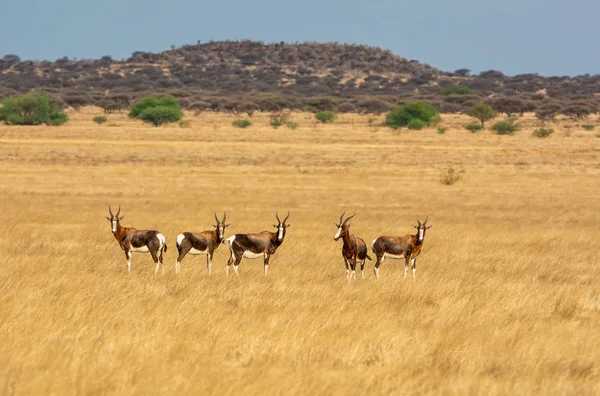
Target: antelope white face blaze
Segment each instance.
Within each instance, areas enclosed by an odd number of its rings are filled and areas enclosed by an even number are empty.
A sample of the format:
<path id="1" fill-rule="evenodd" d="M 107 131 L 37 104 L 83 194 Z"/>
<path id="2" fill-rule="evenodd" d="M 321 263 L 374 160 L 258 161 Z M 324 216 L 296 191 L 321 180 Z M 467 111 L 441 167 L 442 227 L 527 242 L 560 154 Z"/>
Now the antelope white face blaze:
<path id="1" fill-rule="evenodd" d="M 114 220 L 110 223 L 112 223 L 112 232 L 116 232 L 117 228 L 117 221 Z"/>
<path id="2" fill-rule="evenodd" d="M 278 239 L 280 242 L 283 238 L 283 226 L 279 226 L 278 229 Z"/>
<path id="3" fill-rule="evenodd" d="M 335 239 L 339 238 L 342 231 L 342 227 L 339 227 L 337 232 L 334 237 L 334 239 Z"/>
<path id="4" fill-rule="evenodd" d="M 425 229 L 421 228 L 419 230 L 419 241 L 423 241 L 424 235 L 424 230 Z"/>
<path id="5" fill-rule="evenodd" d="M 222 239 L 223 237 L 224 231 L 224 227 L 220 226 L 219 226 L 218 230 L 219 238 Z"/>

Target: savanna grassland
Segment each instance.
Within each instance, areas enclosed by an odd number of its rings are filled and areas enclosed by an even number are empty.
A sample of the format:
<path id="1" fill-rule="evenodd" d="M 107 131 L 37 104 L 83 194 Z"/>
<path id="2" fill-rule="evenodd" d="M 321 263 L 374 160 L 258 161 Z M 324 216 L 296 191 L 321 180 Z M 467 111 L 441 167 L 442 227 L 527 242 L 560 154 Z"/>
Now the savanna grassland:
<path id="1" fill-rule="evenodd" d="M 90 120 L 99 111 L 86 107 L 62 127 L 0 127 L 0 178 L 2 225 L 0 232 L 0 393 L 4 395 L 43 394 L 306 394 L 600 394 L 600 315 L 599 242 L 600 136 L 563 120 L 548 139 L 533 138 L 534 118 L 522 119 L 523 129 L 512 136 L 498 136 L 486 131 L 472 134 L 461 127 L 470 120 L 456 116 L 444 116 L 445 135 L 433 129 L 397 132 L 368 124 L 368 116 L 342 116 L 332 125 L 317 125 L 309 114 L 294 114 L 298 129 L 270 128 L 267 115 L 256 115 L 249 129 L 232 128 L 233 117 L 213 113 L 189 116 L 190 126 L 149 127 L 120 115 L 110 115 L 108 124 L 98 126 Z M 224 276 L 228 250 L 224 245 L 215 252 L 212 277 L 207 275 L 204 256 L 186 256 L 179 276 L 174 275 L 177 233 L 210 229 L 216 212 L 228 211 L 228 235 L 272 229 L 276 212 L 291 212 L 286 240 L 271 261 L 269 277 L 264 279 L 261 260 L 242 260 L 240 278 Z M 346 282 L 340 242 L 332 241 L 341 212 L 356 213 L 351 230 L 370 244 L 376 236 L 409 234 L 418 216 L 432 224 L 417 264 L 417 280 L 404 280 L 401 260 L 385 260 L 377 280 L 368 261 L 365 280 Z M 143 229 L 157 229 L 167 236 L 166 274 L 155 278 L 150 255 L 134 254 L 131 275 L 106 219 L 108 205 L 122 206 L 123 224 Z M 440 181 L 448 167 L 456 169 L 461 179 L 449 186 Z"/>

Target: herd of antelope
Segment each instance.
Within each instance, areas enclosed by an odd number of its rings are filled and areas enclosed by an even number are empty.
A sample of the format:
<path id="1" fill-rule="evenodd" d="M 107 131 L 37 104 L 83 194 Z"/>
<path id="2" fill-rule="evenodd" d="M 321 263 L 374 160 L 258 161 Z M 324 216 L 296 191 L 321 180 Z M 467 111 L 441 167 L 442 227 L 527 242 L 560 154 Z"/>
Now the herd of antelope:
<path id="1" fill-rule="evenodd" d="M 229 276 L 231 264 L 239 277 L 239 266 L 242 258 L 264 258 L 264 275 L 267 276 L 269 260 L 283 242 L 286 234 L 286 230 L 291 225 L 286 223 L 290 212 L 282 221 L 276 212 L 276 232 L 263 231 L 256 234 L 236 234 L 228 238 L 224 238 L 225 229 L 232 224 L 226 224 L 226 212 L 220 221 L 215 213 L 215 229 L 197 233 L 191 232 L 183 232 L 176 237 L 176 246 L 179 254 L 175 266 L 176 273 L 180 273 L 182 261 L 187 254 L 198 255 L 206 255 L 208 275 L 212 273 L 212 259 L 214 252 L 221 243 L 226 243 L 231 253 L 226 265 L 226 272 Z M 141 230 L 131 227 L 124 227 L 119 223 L 125 216 L 120 216 L 121 208 L 114 215 L 109 205 L 109 217 L 105 218 L 110 221 L 113 234 L 126 256 L 128 273 L 131 273 L 131 258 L 133 252 L 150 253 L 155 264 L 155 276 L 161 267 L 164 275 L 163 253 L 167 251 L 166 237 L 156 230 Z M 412 267 L 412 278 L 416 278 L 416 259 L 420 255 L 426 232 L 432 225 L 427 226 L 428 216 L 422 224 L 417 216 L 416 234 L 409 234 L 402 236 L 380 236 L 373 240 L 371 247 L 376 259 L 374 270 L 375 277 L 378 278 L 380 264 L 387 258 L 405 260 L 404 280 L 406 279 L 409 267 Z M 366 260 L 371 260 L 364 240 L 350 233 L 350 221 L 355 215 L 344 218 L 345 212 L 340 216 L 339 223 L 333 223 L 338 228 L 333 240 L 343 239 L 342 255 L 345 263 L 347 280 L 356 279 L 356 264 L 360 261 L 361 275 L 364 280 L 364 268 Z"/>

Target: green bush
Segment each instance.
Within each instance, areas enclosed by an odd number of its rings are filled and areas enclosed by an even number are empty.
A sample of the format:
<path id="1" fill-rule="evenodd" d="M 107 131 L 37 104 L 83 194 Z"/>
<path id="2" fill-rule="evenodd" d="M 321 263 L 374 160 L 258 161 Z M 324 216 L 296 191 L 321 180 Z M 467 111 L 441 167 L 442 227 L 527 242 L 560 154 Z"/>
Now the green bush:
<path id="1" fill-rule="evenodd" d="M 323 123 L 326 123 L 331 122 L 335 119 L 336 115 L 335 113 L 331 111 L 325 110 L 326 111 L 321 111 L 316 113 L 315 115 L 316 119 Z"/>
<path id="2" fill-rule="evenodd" d="M 2 106 L 0 109 L 0 121 L 10 125 L 38 125 L 42 124 L 51 125 L 60 125 L 68 121 L 68 117 L 49 97 L 33 93 L 29 93 L 19 96 L 6 98 L 2 100 Z"/>
<path id="3" fill-rule="evenodd" d="M 482 128 L 485 128 L 485 121 L 491 120 L 497 116 L 497 112 L 490 106 L 486 104 L 477 104 L 470 109 L 468 114 L 472 117 L 478 119 L 481 123 Z"/>
<path id="4" fill-rule="evenodd" d="M 595 129 L 595 125 L 585 124 L 581 126 L 583 127 L 582 128 L 587 131 L 591 131 Z"/>
<path id="5" fill-rule="evenodd" d="M 554 132 L 553 129 L 549 128 L 538 128 L 540 129 L 536 129 L 533 133 L 533 135 L 540 138 L 544 138 L 549 136 L 550 135 Z"/>
<path id="6" fill-rule="evenodd" d="M 512 134 L 519 129 L 519 125 L 511 121 L 500 121 L 496 123 L 490 128 L 494 131 L 499 135 L 501 135 Z"/>
<path id="7" fill-rule="evenodd" d="M 159 126 L 163 124 L 179 121 L 183 115 L 179 108 L 164 106 L 156 106 L 154 107 L 149 107 L 143 110 L 136 118 L 138 118 L 145 122 L 150 123 L 155 126 Z"/>
<path id="8" fill-rule="evenodd" d="M 411 120 L 416 119 L 423 121 L 427 125 L 437 120 L 438 113 L 429 103 L 420 101 L 408 102 L 402 106 L 398 106 L 391 110 L 387 115 L 384 124 L 389 127 L 396 129 L 408 125 Z"/>
<path id="9" fill-rule="evenodd" d="M 246 128 L 250 126 L 251 126 L 252 123 L 249 120 L 245 119 L 239 119 L 234 121 L 233 120 L 232 125 L 235 127 L 242 128 Z"/>
<path id="10" fill-rule="evenodd" d="M 478 93 L 467 86 L 463 84 L 459 84 L 457 85 L 453 85 L 447 86 L 443 88 L 440 90 L 440 94 L 445 96 L 450 95 L 471 95 L 476 94 Z"/>
<path id="11" fill-rule="evenodd" d="M 149 97 L 146 97 L 137 102 L 130 108 L 129 117 L 132 118 L 140 118 L 141 113 L 145 110 L 149 108 L 156 107 L 164 107 L 175 108 L 180 111 L 181 110 L 180 105 L 178 101 L 172 97 L 166 96 L 162 97 L 153 96 Z"/>
<path id="12" fill-rule="evenodd" d="M 420 130 L 426 126 L 428 125 L 422 120 L 418 119 L 413 119 L 411 120 L 410 120 L 407 126 L 408 126 L 408 129 L 413 130 Z"/>
<path id="13" fill-rule="evenodd" d="M 298 125 L 297 123 L 292 121 L 288 121 L 287 123 L 286 121 L 286 125 L 289 129 L 294 130 L 298 127 Z"/>
<path id="14" fill-rule="evenodd" d="M 445 134 L 445 133 L 448 129 L 448 127 L 438 127 L 437 129 L 437 133 L 440 134 Z"/>
<path id="15" fill-rule="evenodd" d="M 483 127 L 481 124 L 477 124 L 473 123 L 465 126 L 465 129 L 469 130 L 470 132 L 474 133 L 483 129 Z"/>
<path id="16" fill-rule="evenodd" d="M 277 119 L 272 119 L 270 123 L 271 126 L 276 129 L 284 124 L 283 123 L 283 122 Z"/>
<path id="17" fill-rule="evenodd" d="M 92 119 L 93 121 L 94 122 L 100 125 L 107 122 L 108 121 L 107 117 L 103 116 L 97 116 Z"/>

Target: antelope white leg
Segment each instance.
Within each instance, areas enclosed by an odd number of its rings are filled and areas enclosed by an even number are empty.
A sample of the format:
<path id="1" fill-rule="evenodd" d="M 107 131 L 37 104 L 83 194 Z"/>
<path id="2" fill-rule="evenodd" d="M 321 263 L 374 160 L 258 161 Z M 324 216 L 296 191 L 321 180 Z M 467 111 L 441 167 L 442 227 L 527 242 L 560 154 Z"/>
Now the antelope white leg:
<path id="1" fill-rule="evenodd" d="M 179 274 L 180 273 L 180 269 L 181 263 L 178 261 L 177 260 L 175 267 L 176 274 Z"/>
<path id="2" fill-rule="evenodd" d="M 268 264 L 264 266 L 264 274 L 266 278 L 268 271 Z"/>
<path id="3" fill-rule="evenodd" d="M 404 275 L 404 280 L 406 279 L 408 270 L 408 265 L 405 264 Z"/>
<path id="4" fill-rule="evenodd" d="M 411 259 L 412 273 L 413 279 L 416 279 L 416 268 L 415 261 L 416 263 L 416 258 L 412 258 L 414 259 Z"/>
<path id="5" fill-rule="evenodd" d="M 128 252 L 127 259 L 127 261 L 128 273 L 132 272 L 131 271 L 131 256 L 132 256 L 131 252 Z"/>
<path id="6" fill-rule="evenodd" d="M 230 272 L 230 265 L 226 265 L 226 275 L 229 276 Z"/>
<path id="7" fill-rule="evenodd" d="M 416 268 L 412 268 L 412 271 L 413 279 L 416 280 Z"/>
<path id="8" fill-rule="evenodd" d="M 378 269 L 378 267 L 374 267 L 374 273 L 376 278 L 378 278 L 379 267 Z"/>
<path id="9" fill-rule="evenodd" d="M 354 279 L 355 281 L 356 277 L 356 272 L 354 269 L 352 272 L 351 279 Z"/>
<path id="10" fill-rule="evenodd" d="M 159 269 L 160 263 L 161 262 L 156 262 L 155 267 L 155 277 L 157 274 Z"/>
<path id="11" fill-rule="evenodd" d="M 239 267 L 238 265 L 234 265 L 234 271 L 237 277 L 238 275 L 239 277 L 239 272 L 238 267 Z"/>
<path id="12" fill-rule="evenodd" d="M 210 255 L 207 255 L 207 264 L 208 274 L 211 275 L 212 259 L 211 261 Z"/>
<path id="13" fill-rule="evenodd" d="M 364 270 L 365 269 L 361 269 L 361 273 L 363 281 L 365 279 Z"/>

